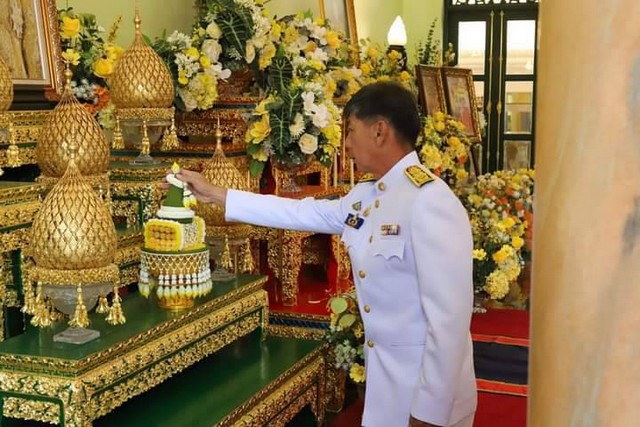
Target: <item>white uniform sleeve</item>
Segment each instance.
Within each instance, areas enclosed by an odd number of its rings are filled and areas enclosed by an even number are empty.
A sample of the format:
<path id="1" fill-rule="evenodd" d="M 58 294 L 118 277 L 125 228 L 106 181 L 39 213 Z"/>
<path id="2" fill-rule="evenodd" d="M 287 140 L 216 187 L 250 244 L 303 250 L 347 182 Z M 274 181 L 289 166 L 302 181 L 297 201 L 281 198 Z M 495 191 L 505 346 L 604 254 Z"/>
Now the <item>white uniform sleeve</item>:
<path id="1" fill-rule="evenodd" d="M 342 234 L 346 214 L 344 199 L 331 200 L 307 198 L 299 200 L 235 190 L 228 190 L 226 198 L 225 217 L 227 221 L 240 222 L 269 227 L 329 234 Z"/>
<path id="2" fill-rule="evenodd" d="M 420 375 L 413 397 L 411 413 L 417 419 L 438 425 L 448 425 L 459 383 L 459 379 L 468 350 L 470 322 L 473 304 L 472 265 L 473 242 L 467 213 L 458 200 L 443 183 L 435 182 L 420 191 L 411 220 L 411 237 L 415 256 L 421 302 L 427 321 L 427 334 Z"/>

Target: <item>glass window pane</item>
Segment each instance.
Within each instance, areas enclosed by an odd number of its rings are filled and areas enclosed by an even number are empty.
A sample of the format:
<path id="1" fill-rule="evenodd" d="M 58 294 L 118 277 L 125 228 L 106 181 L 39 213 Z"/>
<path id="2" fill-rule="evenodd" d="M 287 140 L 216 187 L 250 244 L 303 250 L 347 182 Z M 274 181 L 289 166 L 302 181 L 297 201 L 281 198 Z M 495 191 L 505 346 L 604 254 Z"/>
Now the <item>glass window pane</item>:
<path id="1" fill-rule="evenodd" d="M 535 27 L 536 28 L 535 20 L 512 20 L 507 22 L 506 60 L 506 74 L 520 74 L 529 75 L 533 74 L 534 68 Z"/>
<path id="2" fill-rule="evenodd" d="M 503 170 L 515 170 L 523 168 L 530 168 L 531 146 L 531 141 L 525 140 L 504 140 L 503 163 Z"/>
<path id="3" fill-rule="evenodd" d="M 486 21 L 471 21 L 467 22 L 458 22 L 458 67 L 472 69 L 474 75 L 483 75 L 485 71 L 486 32 Z"/>
<path id="4" fill-rule="evenodd" d="M 531 133 L 532 129 L 532 112 L 533 90 L 533 82 L 508 81 L 505 85 L 505 100 L 504 129 L 505 133 Z"/>
<path id="5" fill-rule="evenodd" d="M 474 81 L 474 87 L 476 99 L 476 103 L 477 107 L 480 111 L 484 111 L 485 106 L 484 103 L 484 82 L 482 81 Z"/>

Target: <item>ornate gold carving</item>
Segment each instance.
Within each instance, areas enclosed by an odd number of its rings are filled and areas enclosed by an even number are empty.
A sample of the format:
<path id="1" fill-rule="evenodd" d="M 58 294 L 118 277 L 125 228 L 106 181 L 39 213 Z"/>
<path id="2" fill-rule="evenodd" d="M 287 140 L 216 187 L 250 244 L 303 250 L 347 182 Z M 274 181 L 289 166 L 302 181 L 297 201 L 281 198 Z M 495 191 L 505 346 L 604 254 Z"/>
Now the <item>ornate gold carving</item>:
<path id="1" fill-rule="evenodd" d="M 20 185 L 12 187 L 0 188 L 0 207 L 6 205 L 13 205 L 24 202 L 31 201 L 37 201 L 45 187 L 39 184 L 32 184 L 30 185 Z"/>
<path id="2" fill-rule="evenodd" d="M 138 202 L 139 212 L 142 217 L 138 225 L 142 226 L 142 223 L 153 217 L 159 208 L 164 192 L 159 188 L 155 182 L 151 183 L 145 182 L 111 182 L 111 192 L 114 204 L 117 206 L 121 199 L 127 199 Z"/>
<path id="3" fill-rule="evenodd" d="M 217 426 L 254 426 L 258 425 L 283 426 L 306 404 L 310 404 L 318 420 L 318 425 L 323 425 L 325 413 L 325 363 L 323 355 L 327 346 L 323 345 L 318 348 L 291 367 L 275 381 L 266 387 L 219 422 Z"/>
<path id="4" fill-rule="evenodd" d="M 8 252 L 14 250 L 26 248 L 28 246 L 31 233 L 29 228 L 22 228 L 7 232 L 0 233 L 0 246 L 4 252 Z"/>
<path id="5" fill-rule="evenodd" d="M 35 110 L 33 111 L 11 111 L 4 113 L 0 120 L 6 126 L 9 122 L 13 124 L 14 134 L 16 142 L 20 148 L 21 157 L 24 156 L 24 152 L 27 147 L 24 143 L 29 143 L 32 153 L 31 158 L 35 163 L 35 141 L 39 141 L 41 129 L 46 119 L 51 111 L 44 110 L 40 111 Z"/>
<path id="6" fill-rule="evenodd" d="M 331 365 L 332 364 L 327 364 L 326 399 L 327 410 L 333 412 L 338 412 L 342 410 L 344 403 L 345 395 L 346 371 Z"/>
<path id="7" fill-rule="evenodd" d="M 149 121 L 154 120 L 172 120 L 175 111 L 173 107 L 167 108 L 118 108 L 116 112 L 120 120 L 145 120 Z"/>
<path id="8" fill-rule="evenodd" d="M 270 336 L 274 336 L 290 338 L 314 340 L 322 340 L 326 334 L 326 330 L 317 328 L 311 328 L 292 326 L 270 324 L 267 329 L 267 331 Z"/>
<path id="9" fill-rule="evenodd" d="M 23 224 L 30 224 L 35 216 L 41 205 L 40 201 L 32 201 L 4 207 L 0 206 L 0 229 L 3 228 Z"/>
<path id="10" fill-rule="evenodd" d="M 231 139 L 231 144 L 225 144 L 224 149 L 227 151 L 239 150 L 244 151 L 246 146 L 245 138 L 245 134 L 248 128 L 248 116 L 251 111 L 247 108 L 237 107 L 239 108 L 221 108 L 188 112 L 177 112 L 176 117 L 176 122 L 178 135 L 183 137 L 204 136 L 212 137 L 215 133 L 219 117 L 221 131 L 225 137 Z M 249 103 L 244 105 L 253 108 L 259 101 L 259 99 L 253 98 L 248 98 Z"/>
<path id="11" fill-rule="evenodd" d="M 260 278 L 253 283 L 181 314 L 159 325 L 103 351 L 78 361 L 5 354 L 0 355 L 0 388 L 7 393 L 19 393 L 27 396 L 52 398 L 62 402 L 67 426 L 85 426 L 94 419 L 111 411 L 130 398 L 146 391 L 226 345 L 261 326 L 266 313 L 268 301 L 267 292 L 259 288 L 267 278 Z M 49 405 L 25 405 L 25 399 L 17 399 L 4 407 L 4 416 L 54 422 L 55 410 Z"/>
<path id="12" fill-rule="evenodd" d="M 120 274 L 119 287 L 126 286 L 137 282 L 139 278 L 139 263 L 134 265 L 128 266 L 120 269 Z"/>

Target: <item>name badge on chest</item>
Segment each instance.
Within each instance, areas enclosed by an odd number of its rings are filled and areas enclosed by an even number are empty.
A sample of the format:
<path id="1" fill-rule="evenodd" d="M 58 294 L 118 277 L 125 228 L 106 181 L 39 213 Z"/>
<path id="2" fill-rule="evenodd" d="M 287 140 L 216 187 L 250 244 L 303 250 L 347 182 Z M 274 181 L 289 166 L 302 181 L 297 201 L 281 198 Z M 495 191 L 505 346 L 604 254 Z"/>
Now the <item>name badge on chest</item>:
<path id="1" fill-rule="evenodd" d="M 362 225 L 364 223 L 364 219 L 356 215 L 349 213 L 345 221 L 345 224 L 356 229 L 359 229 Z"/>

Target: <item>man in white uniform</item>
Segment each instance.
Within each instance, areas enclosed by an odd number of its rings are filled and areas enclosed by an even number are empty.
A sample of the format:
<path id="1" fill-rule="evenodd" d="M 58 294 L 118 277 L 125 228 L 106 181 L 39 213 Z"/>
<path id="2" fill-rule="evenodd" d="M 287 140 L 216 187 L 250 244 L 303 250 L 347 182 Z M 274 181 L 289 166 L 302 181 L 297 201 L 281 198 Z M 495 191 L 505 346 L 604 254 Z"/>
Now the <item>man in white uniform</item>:
<path id="1" fill-rule="evenodd" d="M 476 388 L 469 328 L 473 302 L 472 277 L 472 238 L 467 212 L 446 184 L 421 165 L 414 146 L 421 127 L 414 96 L 399 85 L 379 82 L 363 87 L 348 103 L 345 109 L 347 122 L 346 149 L 360 171 L 371 173 L 375 180 L 358 184 L 341 200 L 288 199 L 214 187 L 198 173 L 183 170 L 178 175 L 201 201 L 225 206 L 227 220 L 272 227 L 341 235 L 351 258 L 359 305 L 365 328 L 366 393 L 362 425 L 368 427 L 440 426 L 472 427 L 476 405 Z"/>

